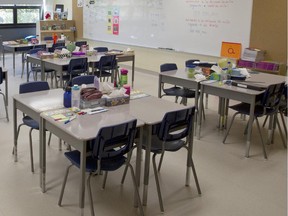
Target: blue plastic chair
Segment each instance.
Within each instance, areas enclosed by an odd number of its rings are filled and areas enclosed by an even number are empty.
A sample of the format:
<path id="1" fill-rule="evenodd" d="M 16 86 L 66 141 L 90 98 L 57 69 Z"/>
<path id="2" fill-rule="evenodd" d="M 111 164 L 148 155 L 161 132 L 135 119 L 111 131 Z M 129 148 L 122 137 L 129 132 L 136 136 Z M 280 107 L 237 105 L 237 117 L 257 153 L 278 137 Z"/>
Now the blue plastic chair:
<path id="1" fill-rule="evenodd" d="M 270 85 L 267 89 L 262 95 L 262 96 L 259 101 L 259 104 L 256 104 L 254 112 L 254 117 L 253 121 L 256 120 L 257 126 L 259 133 L 262 145 L 263 153 L 265 159 L 267 159 L 267 155 L 265 147 L 265 145 L 261 131 L 258 119 L 259 117 L 268 116 L 270 117 L 276 115 L 278 111 L 279 106 L 281 97 L 283 93 L 284 85 L 284 83 L 280 83 L 282 84 Z M 226 140 L 236 116 L 236 115 L 240 114 L 249 115 L 250 113 L 250 104 L 244 103 L 243 102 L 230 106 L 228 107 L 236 112 L 233 116 L 229 127 L 224 137 L 223 142 L 224 144 Z M 272 123 L 276 125 L 276 122 Z M 249 153 L 249 148 L 248 150 L 248 155 Z"/>
<path id="2" fill-rule="evenodd" d="M 76 84 L 80 86 L 83 84 L 93 84 L 94 82 L 94 80 L 95 76 L 93 75 L 81 75 L 83 76 L 78 76 L 73 78 L 72 81 L 72 86 Z"/>
<path id="3" fill-rule="evenodd" d="M 0 93 L 3 97 L 3 100 L 5 108 L 7 121 L 9 121 L 9 119 L 7 107 L 8 106 L 7 102 L 7 98 L 5 97 L 7 97 L 2 91 L 0 87 Z M 3 82 L 3 78 L 4 80 L 3 74 L 2 67 L 0 67 L 0 86 Z"/>
<path id="4" fill-rule="evenodd" d="M 106 127 L 101 128 L 98 133 L 96 137 L 93 141 L 93 147 L 91 155 L 86 157 L 86 172 L 90 174 L 87 180 L 87 185 L 89 197 L 90 205 L 91 215 L 94 216 L 94 211 L 92 194 L 90 182 L 91 176 L 95 176 L 103 171 L 105 172 L 104 178 L 104 182 L 101 188 L 104 188 L 108 172 L 117 170 L 121 167 L 126 164 L 130 168 L 133 182 L 137 197 L 140 214 L 144 216 L 143 208 L 142 206 L 134 171 L 132 166 L 130 163 L 130 159 L 125 156 L 127 153 L 130 157 L 129 151 L 130 152 L 133 145 L 134 140 L 136 131 L 136 127 L 137 119 L 124 123 L 112 126 Z M 80 153 L 77 149 L 73 151 L 63 153 L 66 157 L 72 164 L 69 166 L 67 168 L 62 187 L 58 203 L 60 207 L 62 204 L 62 200 L 70 168 L 74 165 L 78 168 L 80 168 Z"/>
<path id="5" fill-rule="evenodd" d="M 39 123 L 30 117 L 26 115 L 24 115 L 22 119 L 23 123 L 18 126 L 16 139 L 18 140 L 18 137 L 20 132 L 20 128 L 24 125 L 28 126 L 30 128 L 29 135 L 30 150 L 31 170 L 33 174 L 34 172 L 33 154 L 32 139 L 32 131 L 35 130 L 39 130 Z M 50 89 L 48 83 L 45 81 L 33 81 L 35 82 L 31 82 L 20 84 L 19 89 L 19 94 L 23 94 L 32 92 L 48 90 Z M 48 146 L 50 143 L 51 137 L 51 133 L 50 132 L 49 137 Z M 14 150 L 13 148 L 13 152 L 14 154 Z"/>
<path id="6" fill-rule="evenodd" d="M 160 185 L 158 173 L 161 167 L 165 151 L 174 152 L 178 151 L 183 147 L 187 149 L 187 166 L 190 165 L 191 167 L 198 193 L 201 194 L 201 191 L 192 156 L 192 155 L 188 152 L 192 150 L 188 148 L 187 144 L 188 144 L 192 135 L 193 138 L 193 126 L 195 110 L 195 107 L 191 107 L 183 110 L 169 112 L 165 114 L 161 123 L 157 129 L 156 133 L 152 136 L 151 151 L 153 154 L 152 159 L 153 167 L 157 189 L 158 196 L 161 212 L 164 212 L 164 207 L 162 198 Z M 157 170 L 156 161 L 156 155 L 160 154 L 161 156 Z M 122 184 L 126 175 L 127 168 L 126 166 L 122 179 Z M 145 144 L 142 148 L 146 149 Z"/>
<path id="7" fill-rule="evenodd" d="M 179 97 L 182 97 L 181 103 L 185 105 L 187 105 L 187 98 L 195 98 L 195 91 L 186 88 L 182 88 L 180 87 L 175 85 L 174 87 L 169 88 L 165 88 L 165 84 L 163 83 L 161 83 L 161 87 L 162 91 L 166 94 L 160 95 L 160 99 L 161 98 L 164 96 L 175 96 L 175 103 L 177 103 Z M 166 71 L 177 70 L 178 68 L 176 64 L 174 63 L 167 63 L 160 65 L 160 71 L 161 73 L 165 73 Z"/>
<path id="8" fill-rule="evenodd" d="M 87 41 L 76 41 L 75 44 L 76 46 L 81 47 L 83 45 L 87 45 Z"/>
<path id="9" fill-rule="evenodd" d="M 98 52 L 108 52 L 108 48 L 106 47 L 94 47 L 93 49 L 97 51 Z"/>
<path id="10" fill-rule="evenodd" d="M 86 57 L 84 58 L 79 58 L 71 59 L 68 66 L 67 72 L 68 73 L 62 76 L 63 82 L 65 81 L 67 86 L 68 83 L 71 83 L 73 78 L 79 76 L 83 74 L 86 74 L 88 70 L 88 58 Z"/>
<path id="11" fill-rule="evenodd" d="M 116 55 L 106 55 L 101 57 L 99 61 L 97 68 L 96 66 L 96 71 L 93 73 L 99 78 L 101 82 L 103 77 L 103 82 L 107 77 L 107 82 L 109 77 L 111 78 L 114 74 L 114 73 L 117 69 L 117 64 Z"/>

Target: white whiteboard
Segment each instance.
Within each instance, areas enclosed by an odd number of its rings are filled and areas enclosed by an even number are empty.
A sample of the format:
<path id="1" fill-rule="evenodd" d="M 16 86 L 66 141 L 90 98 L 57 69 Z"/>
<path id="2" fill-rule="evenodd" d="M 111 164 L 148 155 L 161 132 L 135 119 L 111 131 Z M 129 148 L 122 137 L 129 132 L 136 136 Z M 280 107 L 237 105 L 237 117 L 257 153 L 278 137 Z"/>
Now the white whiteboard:
<path id="1" fill-rule="evenodd" d="M 244 48 L 249 46 L 253 0 L 86 0 L 83 9 L 83 34 L 85 38 L 94 40 L 155 48 L 170 48 L 176 51 L 215 56 L 220 56 L 221 42 L 223 41 L 241 43 Z M 119 27 L 118 35 L 108 31 L 109 25 L 113 24 L 113 19 L 108 21 L 110 17 L 109 12 L 112 12 L 112 17 L 119 15 Z"/>

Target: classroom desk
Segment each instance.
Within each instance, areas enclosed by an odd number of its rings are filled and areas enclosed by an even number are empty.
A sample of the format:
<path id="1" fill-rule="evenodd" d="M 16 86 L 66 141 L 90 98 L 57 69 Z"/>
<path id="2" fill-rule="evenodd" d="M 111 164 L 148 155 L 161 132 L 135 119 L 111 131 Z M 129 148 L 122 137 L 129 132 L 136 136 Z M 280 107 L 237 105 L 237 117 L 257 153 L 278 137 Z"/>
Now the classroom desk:
<path id="1" fill-rule="evenodd" d="M 5 67 L 5 51 L 12 52 L 13 56 L 13 76 L 15 76 L 15 56 L 16 52 L 21 52 L 22 54 L 22 60 L 24 57 L 24 53 L 25 53 L 31 49 L 36 48 L 38 47 L 36 46 L 46 45 L 46 43 L 30 44 L 31 43 L 25 44 L 6 44 L 4 41 L 3 43 L 3 62 L 3 67 Z M 23 71 L 23 63 L 22 61 L 22 73 Z"/>
<path id="2" fill-rule="evenodd" d="M 236 100 L 250 104 L 250 112 L 249 116 L 248 129 L 246 145 L 246 149 L 245 156 L 249 158 L 249 151 L 251 139 L 253 119 L 254 119 L 254 110 L 256 101 L 256 97 L 263 93 L 265 90 L 260 91 L 244 88 L 233 86 L 229 86 L 225 84 L 219 84 L 219 82 L 215 82 L 211 83 L 210 81 L 202 81 L 201 84 L 200 97 L 199 114 L 203 108 L 202 104 L 203 100 L 203 94 L 206 93 L 220 97 L 220 98 Z M 284 76 L 275 75 L 267 74 L 259 72 L 251 73 L 251 77 L 244 82 L 247 84 L 264 88 L 264 89 L 273 84 L 278 84 L 286 81 L 286 77 Z M 199 120 L 197 124 L 198 128 L 198 140 L 201 136 L 201 128 L 202 118 L 200 114 Z"/>
<path id="3" fill-rule="evenodd" d="M 14 142 L 14 159 L 16 163 L 17 161 L 17 110 L 19 110 L 26 114 L 32 118 L 37 121 L 40 121 L 40 113 L 49 110 L 54 109 L 58 109 L 63 107 L 63 91 L 62 89 L 57 89 L 54 91 L 43 91 L 31 93 L 22 94 L 18 94 L 13 96 L 13 120 Z M 60 94 L 62 97 L 59 97 Z"/>
<path id="4" fill-rule="evenodd" d="M 60 85 L 62 85 L 62 80 L 63 68 L 64 66 L 68 66 L 71 58 L 59 59 L 60 58 L 46 59 L 41 59 L 35 55 L 27 55 L 27 83 L 28 81 L 28 73 L 29 67 L 28 62 L 29 62 L 41 65 L 41 80 L 44 81 L 45 77 L 44 68 L 47 68 L 52 69 L 56 71 L 60 74 Z M 135 65 L 135 55 L 133 54 L 120 54 L 122 55 L 117 55 L 117 61 L 120 62 L 132 61 L 132 85 L 131 83 L 132 88 L 134 87 L 134 83 L 135 69 L 134 71 Z M 91 56 L 87 56 L 71 57 L 74 58 L 82 58 L 87 57 L 88 59 L 88 63 L 92 63 L 91 65 L 95 66 L 95 63 L 99 62 L 100 58 L 105 54 L 96 54 L 98 55 Z M 112 81 L 114 77 L 112 75 Z"/>
<path id="5" fill-rule="evenodd" d="M 56 122 L 44 113 L 42 113 L 48 110 L 58 109 L 63 107 L 63 89 L 52 89 L 54 90 L 43 91 L 17 95 L 13 96 L 14 142 L 15 163 L 17 160 L 17 110 L 20 110 L 30 116 L 34 119 L 40 122 L 40 186 L 45 193 L 46 167 L 46 136 L 45 131 L 47 129 L 57 136 L 73 146 L 82 152 L 81 157 L 83 162 L 86 151 L 86 141 L 95 137 L 99 128 L 104 126 L 119 123 L 134 118 L 138 120 L 138 126 L 145 124 L 140 130 L 141 137 L 140 144 L 137 149 L 136 174 L 138 185 L 140 181 L 140 172 L 141 168 L 140 164 L 141 146 L 142 142 L 146 142 L 147 145 L 145 159 L 144 182 L 143 204 L 147 205 L 148 188 L 149 180 L 150 159 L 151 139 L 153 125 L 160 123 L 166 112 L 184 109 L 184 106 L 150 96 L 144 98 L 132 100 L 128 104 L 112 107 L 108 107 L 109 111 L 102 114 L 78 116 L 77 119 L 66 125 Z M 79 197 L 79 206 L 82 210 L 84 206 L 83 200 L 85 189 L 85 160 L 81 165 L 81 181 Z M 189 185 L 190 169 L 191 164 L 187 164 L 187 169 L 186 184 Z M 193 137 L 192 135 L 189 144 L 192 155 Z M 90 127 L 93 122 L 97 123 L 94 127 Z M 147 107 L 153 109 L 152 113 Z"/>

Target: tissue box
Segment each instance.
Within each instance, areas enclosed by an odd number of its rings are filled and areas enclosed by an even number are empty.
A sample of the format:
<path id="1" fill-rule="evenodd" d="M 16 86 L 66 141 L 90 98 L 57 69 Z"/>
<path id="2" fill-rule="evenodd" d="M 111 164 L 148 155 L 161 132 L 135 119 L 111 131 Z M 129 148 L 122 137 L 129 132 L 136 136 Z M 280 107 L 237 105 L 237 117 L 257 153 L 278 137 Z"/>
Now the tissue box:
<path id="1" fill-rule="evenodd" d="M 128 95 L 125 96 L 113 98 L 106 98 L 106 101 L 105 106 L 109 107 L 110 106 L 115 106 L 124 104 L 128 104 L 130 100 L 130 96 Z"/>
<path id="2" fill-rule="evenodd" d="M 101 98 L 100 99 L 90 100 L 89 101 L 81 99 L 80 102 L 80 108 L 83 109 L 90 108 L 94 108 L 100 106 L 104 106 L 106 102 L 106 100 Z"/>

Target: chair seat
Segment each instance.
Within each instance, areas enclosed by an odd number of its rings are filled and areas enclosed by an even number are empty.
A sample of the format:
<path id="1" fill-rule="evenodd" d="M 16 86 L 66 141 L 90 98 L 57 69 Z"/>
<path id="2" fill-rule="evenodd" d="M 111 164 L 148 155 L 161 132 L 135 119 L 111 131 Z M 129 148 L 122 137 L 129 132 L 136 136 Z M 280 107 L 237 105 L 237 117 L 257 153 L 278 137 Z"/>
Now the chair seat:
<path id="1" fill-rule="evenodd" d="M 39 123 L 30 117 L 28 116 L 26 116 L 22 118 L 23 123 L 28 126 L 34 129 L 39 130 Z"/>
<path id="2" fill-rule="evenodd" d="M 241 103 L 234 105 L 228 107 L 234 110 L 243 114 L 248 115 L 250 114 L 250 104 L 244 103 Z M 265 115 L 263 107 L 264 106 L 258 105 L 255 106 L 254 115 L 256 117 L 260 117 L 264 115 Z M 266 115 L 269 115 L 276 111 L 275 109 L 271 109 L 267 108 L 266 111 Z"/>
<path id="3" fill-rule="evenodd" d="M 112 171 L 116 170 L 122 166 L 126 161 L 126 157 L 122 156 L 117 156 L 119 157 L 112 157 L 108 159 L 102 159 L 101 162 L 101 170 L 106 171 Z M 63 153 L 67 158 L 67 159 L 71 161 L 72 164 L 79 168 L 80 168 L 80 152 L 76 150 L 72 151 Z M 89 157 L 86 157 L 86 172 L 93 172 L 97 171 L 97 159 L 91 156 L 87 156 Z"/>
<path id="4" fill-rule="evenodd" d="M 101 74 L 101 76 L 100 75 L 100 71 L 97 71 L 94 73 L 97 77 L 111 77 L 112 73 L 106 71 L 102 71 Z"/>
<path id="5" fill-rule="evenodd" d="M 185 147 L 185 142 L 182 140 L 177 140 L 175 141 L 170 141 L 165 143 L 164 150 L 166 151 L 175 152 L 182 148 L 184 145 Z M 152 139 L 151 144 L 152 142 L 151 148 L 151 152 L 158 154 L 160 154 L 162 151 L 162 141 L 157 138 L 159 137 L 155 136 L 152 136 Z M 146 146 L 144 144 L 142 148 L 146 150 Z"/>
<path id="6" fill-rule="evenodd" d="M 195 92 L 196 91 L 185 88 L 175 87 L 171 87 L 173 88 L 163 89 L 163 90 L 166 95 L 170 95 L 182 97 L 189 98 L 195 98 Z"/>

